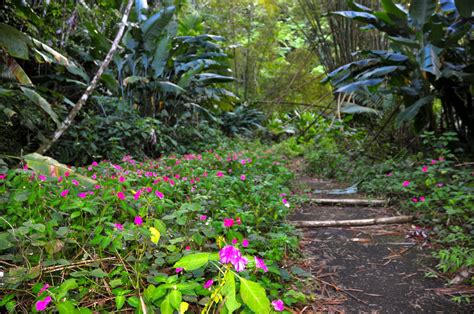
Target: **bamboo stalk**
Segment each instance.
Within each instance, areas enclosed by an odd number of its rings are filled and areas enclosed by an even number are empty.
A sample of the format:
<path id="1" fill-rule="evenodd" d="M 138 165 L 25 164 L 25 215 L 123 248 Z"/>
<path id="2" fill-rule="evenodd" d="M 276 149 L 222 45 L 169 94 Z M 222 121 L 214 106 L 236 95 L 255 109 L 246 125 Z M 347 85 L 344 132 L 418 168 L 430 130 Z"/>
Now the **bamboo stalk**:
<path id="1" fill-rule="evenodd" d="M 309 221 L 293 221 L 291 222 L 294 226 L 299 227 L 327 227 L 350 226 L 364 226 L 368 225 L 389 224 L 404 223 L 413 221 L 413 216 L 403 215 L 401 216 L 387 217 L 364 219 L 338 220 Z"/>
<path id="2" fill-rule="evenodd" d="M 375 205 L 382 205 L 386 203 L 386 200 L 370 199 L 338 199 L 318 198 L 314 198 L 316 199 L 311 199 L 310 202 L 322 204 L 336 204 L 357 205 L 362 205 L 366 206 Z"/>

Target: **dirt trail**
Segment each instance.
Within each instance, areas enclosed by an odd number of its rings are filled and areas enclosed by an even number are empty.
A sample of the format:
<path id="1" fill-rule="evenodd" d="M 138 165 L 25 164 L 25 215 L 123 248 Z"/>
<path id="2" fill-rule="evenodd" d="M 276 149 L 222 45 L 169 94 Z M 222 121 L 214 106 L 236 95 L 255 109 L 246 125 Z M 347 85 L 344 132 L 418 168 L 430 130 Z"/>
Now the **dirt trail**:
<path id="1" fill-rule="evenodd" d="M 456 304 L 444 296 L 436 293 L 438 288 L 444 288 L 444 280 L 428 278 L 424 274 L 434 269 L 435 262 L 430 254 L 429 241 L 421 236 L 410 236 L 414 230 L 410 224 L 359 227 L 331 228 L 309 228 L 301 229 L 302 237 L 301 245 L 306 258 L 306 267 L 312 274 L 316 284 L 315 294 L 322 297 L 312 305 L 307 307 L 304 313 L 423 313 L 474 313 L 474 306 Z M 384 206 L 371 207 L 365 206 L 343 206 L 308 204 L 295 210 L 289 220 L 300 221 L 304 220 L 357 219 L 398 215 L 395 209 Z M 300 169 L 296 169 L 297 177 L 293 185 L 293 192 L 313 197 L 336 198 L 366 198 L 360 193 L 345 195 L 327 195 L 323 191 L 347 187 L 331 181 L 320 180 L 302 175 Z M 310 193 L 315 190 L 322 190 L 318 194 Z"/>

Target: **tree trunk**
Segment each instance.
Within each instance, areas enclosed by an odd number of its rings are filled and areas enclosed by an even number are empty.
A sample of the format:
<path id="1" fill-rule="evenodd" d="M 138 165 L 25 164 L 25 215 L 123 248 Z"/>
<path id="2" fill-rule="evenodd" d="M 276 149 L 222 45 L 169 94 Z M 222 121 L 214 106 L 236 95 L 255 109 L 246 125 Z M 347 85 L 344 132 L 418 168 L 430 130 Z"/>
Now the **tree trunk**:
<path id="1" fill-rule="evenodd" d="M 101 76 L 111 61 L 119 45 L 119 43 L 123 35 L 127 22 L 134 0 L 129 0 L 121 20 L 121 24 L 116 36 L 110 49 L 108 53 L 91 82 L 81 97 L 77 102 L 69 114 L 59 127 L 54 133 L 52 138 L 46 142 L 41 145 L 36 152 L 40 154 L 43 154 L 50 149 L 53 144 L 57 141 L 70 126 L 81 109 L 95 89 L 98 83 Z"/>

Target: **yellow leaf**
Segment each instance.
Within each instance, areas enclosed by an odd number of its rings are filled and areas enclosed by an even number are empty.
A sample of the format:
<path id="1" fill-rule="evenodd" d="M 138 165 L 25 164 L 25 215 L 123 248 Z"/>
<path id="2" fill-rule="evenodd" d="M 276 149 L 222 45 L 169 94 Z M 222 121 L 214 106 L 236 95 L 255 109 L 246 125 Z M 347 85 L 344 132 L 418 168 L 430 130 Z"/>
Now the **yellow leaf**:
<path id="1" fill-rule="evenodd" d="M 186 302 L 181 302 L 179 308 L 179 312 L 180 314 L 184 314 L 188 309 L 189 308 L 189 304 Z"/>
<path id="2" fill-rule="evenodd" d="M 153 243 L 157 244 L 159 240 L 161 235 L 159 231 L 155 228 L 154 227 L 150 227 L 149 229 L 151 233 L 152 234 L 150 238 Z"/>

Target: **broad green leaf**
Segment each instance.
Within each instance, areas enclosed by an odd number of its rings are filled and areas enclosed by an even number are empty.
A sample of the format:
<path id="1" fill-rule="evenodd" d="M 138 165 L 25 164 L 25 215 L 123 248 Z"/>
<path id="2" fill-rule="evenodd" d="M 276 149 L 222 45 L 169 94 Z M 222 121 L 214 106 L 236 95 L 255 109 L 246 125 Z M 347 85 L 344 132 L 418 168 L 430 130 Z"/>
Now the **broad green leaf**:
<path id="1" fill-rule="evenodd" d="M 473 16 L 474 12 L 474 1 L 470 0 L 455 0 L 455 5 L 460 15 L 466 18 L 469 18 Z"/>
<path id="2" fill-rule="evenodd" d="M 396 5 L 394 4 L 392 0 L 381 0 L 382 8 L 383 6 L 384 11 L 391 15 L 393 15 L 401 19 L 406 19 L 407 13 L 402 10 Z"/>
<path id="3" fill-rule="evenodd" d="M 356 76 L 356 79 L 370 79 L 368 78 L 383 76 L 392 72 L 400 68 L 399 66 L 381 66 L 383 67 L 378 67 L 364 72 Z"/>
<path id="4" fill-rule="evenodd" d="M 28 47 L 31 43 L 29 37 L 11 26 L 6 24 L 0 23 L 0 47 L 4 48 L 9 55 L 16 58 L 25 59 L 25 60 L 29 59 L 29 51 Z"/>
<path id="5" fill-rule="evenodd" d="M 13 58 L 7 57 L 7 68 L 20 84 L 25 85 L 33 85 L 32 81 L 30 79 L 23 69 Z"/>
<path id="6" fill-rule="evenodd" d="M 420 109 L 424 106 L 428 104 L 430 104 L 434 101 L 434 97 L 435 96 L 431 95 L 422 98 L 418 100 L 404 111 L 400 113 L 397 117 L 397 123 L 399 126 L 401 122 L 412 120 L 417 114 Z"/>
<path id="7" fill-rule="evenodd" d="M 212 73 L 204 73 L 199 75 L 199 82 L 202 84 L 200 85 L 205 84 L 218 83 L 231 82 L 235 80 L 235 78 L 234 77 L 226 76 L 221 75 Z"/>
<path id="8" fill-rule="evenodd" d="M 199 268 L 203 266 L 208 263 L 209 259 L 210 253 L 197 253 L 188 255 L 182 257 L 179 261 L 175 263 L 174 268 L 182 268 L 186 270 L 187 271 L 191 271 Z"/>
<path id="9" fill-rule="evenodd" d="M 152 41 L 156 39 L 161 33 L 163 33 L 167 25 L 168 25 L 172 18 L 176 9 L 174 6 L 170 6 L 160 10 L 160 11 L 150 17 L 141 25 L 141 29 L 143 34 L 144 41 Z"/>
<path id="10" fill-rule="evenodd" d="M 57 303 L 56 307 L 59 313 L 60 314 L 67 314 L 74 313 L 75 311 L 75 306 L 69 301 L 59 301 L 61 302 Z"/>
<path id="11" fill-rule="evenodd" d="M 24 156 L 23 158 L 26 162 L 29 168 L 33 169 L 36 173 L 54 177 L 64 176 L 66 172 L 70 173 L 72 178 L 76 179 L 83 185 L 89 187 L 94 187 L 97 183 L 97 181 L 91 179 L 81 175 L 75 173 L 73 170 L 53 159 L 36 153 L 32 153 Z"/>
<path id="12" fill-rule="evenodd" d="M 0 233 L 0 251 L 8 249 L 14 246 L 14 244 L 9 241 L 10 237 L 10 234 L 6 232 L 2 232 L 4 233 Z"/>
<path id="13" fill-rule="evenodd" d="M 117 296 L 116 295 L 115 301 L 117 310 L 123 309 L 122 308 L 124 305 L 126 300 L 125 296 L 121 295 Z"/>
<path id="14" fill-rule="evenodd" d="M 105 272 L 100 268 L 97 268 L 89 272 L 89 275 L 95 277 L 99 278 L 103 278 L 107 276 L 108 274 Z"/>
<path id="15" fill-rule="evenodd" d="M 171 82 L 165 81 L 157 81 L 159 82 L 155 82 L 155 83 L 159 90 L 163 92 L 177 94 L 184 93 L 185 91 L 184 89 L 177 85 Z"/>
<path id="16" fill-rule="evenodd" d="M 409 12 L 410 16 L 418 29 L 421 29 L 428 21 L 435 11 L 437 2 L 436 0 L 414 0 L 410 2 Z"/>
<path id="17" fill-rule="evenodd" d="M 164 37 L 160 39 L 156 47 L 156 49 L 153 56 L 153 60 L 151 63 L 152 68 L 154 72 L 154 76 L 156 77 L 160 77 L 163 73 L 165 69 L 170 49 L 170 39 L 166 34 Z"/>
<path id="18" fill-rule="evenodd" d="M 378 19 L 375 15 L 366 12 L 348 11 L 336 11 L 329 13 L 332 15 L 337 15 L 352 19 L 357 21 L 366 23 L 371 24 L 376 23 Z"/>
<path id="19" fill-rule="evenodd" d="M 162 302 L 160 306 L 161 314 L 173 314 L 174 309 L 173 308 L 168 297 L 166 297 Z"/>
<path id="20" fill-rule="evenodd" d="M 180 303 L 182 302 L 182 294 L 180 291 L 176 290 L 172 290 L 168 295 L 167 298 L 169 298 L 170 303 L 173 308 L 177 310 L 179 310 Z"/>
<path id="21" fill-rule="evenodd" d="M 257 283 L 246 279 L 240 276 L 240 294 L 244 303 L 253 311 L 260 314 L 265 314 L 270 312 L 270 302 L 267 297 L 264 289 Z"/>
<path id="22" fill-rule="evenodd" d="M 25 96 L 38 106 L 50 116 L 50 117 L 56 124 L 59 127 L 61 123 L 57 115 L 53 110 L 50 104 L 39 94 L 35 91 L 29 88 L 24 87 L 20 87 Z"/>
<path id="23" fill-rule="evenodd" d="M 345 103 L 342 105 L 341 112 L 350 114 L 361 113 L 365 113 L 380 114 L 380 111 L 376 110 L 372 108 L 361 106 L 357 104 L 353 103 Z"/>
<path id="24" fill-rule="evenodd" d="M 341 87 L 336 90 L 337 93 L 350 93 L 358 90 L 365 87 L 378 85 L 379 84 L 383 82 L 383 79 L 371 79 L 367 80 L 362 80 L 358 81 L 345 85 Z"/>
<path id="25" fill-rule="evenodd" d="M 135 296 L 132 296 L 127 299 L 127 303 L 134 308 L 138 308 L 140 304 L 140 302 L 139 298 Z"/>
<path id="26" fill-rule="evenodd" d="M 440 9 L 444 12 L 449 12 L 454 11 L 456 10 L 455 1 L 453 0 L 440 0 Z"/>
<path id="27" fill-rule="evenodd" d="M 235 277 L 233 272 L 229 271 L 228 271 L 225 276 L 224 278 L 225 282 L 224 286 L 222 289 L 222 293 L 225 297 L 225 305 L 227 309 L 230 314 L 232 313 L 241 307 L 241 304 L 237 301 L 236 296 L 236 290 Z"/>
<path id="28" fill-rule="evenodd" d="M 441 63 L 439 59 L 438 54 L 435 50 L 440 50 L 440 49 L 430 44 L 428 44 L 422 49 L 420 59 L 421 69 L 424 71 L 431 73 L 436 76 L 436 80 L 437 79 L 441 76 Z"/>

